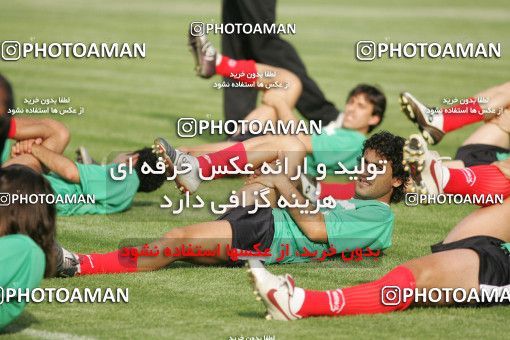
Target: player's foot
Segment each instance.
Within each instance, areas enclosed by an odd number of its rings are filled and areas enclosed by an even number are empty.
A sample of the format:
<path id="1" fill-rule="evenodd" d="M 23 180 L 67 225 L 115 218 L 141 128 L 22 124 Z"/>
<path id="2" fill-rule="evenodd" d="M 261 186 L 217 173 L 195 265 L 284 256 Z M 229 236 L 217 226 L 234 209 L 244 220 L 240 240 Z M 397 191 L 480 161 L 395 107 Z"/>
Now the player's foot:
<path id="1" fill-rule="evenodd" d="M 407 92 L 400 93 L 400 102 L 402 111 L 411 121 L 417 125 L 423 136 L 430 144 L 438 144 L 445 134 L 442 130 L 442 113 L 437 113 L 437 108 L 429 108 L 417 100 L 414 96 Z"/>
<path id="2" fill-rule="evenodd" d="M 197 75 L 203 78 L 209 78 L 213 76 L 216 72 L 216 50 L 205 34 L 200 36 L 193 36 L 189 31 L 188 41 L 189 49 L 193 56 L 195 60 L 195 70 Z"/>
<path id="3" fill-rule="evenodd" d="M 255 294 L 258 301 L 262 300 L 266 308 L 267 312 L 266 319 L 270 320 L 272 319 L 285 321 L 299 319 L 301 317 L 293 313 L 290 308 L 290 301 L 293 294 L 295 286 L 293 278 L 288 273 L 284 276 L 277 276 L 272 274 L 264 268 L 263 264 L 258 260 L 249 259 L 248 262 L 249 267 L 248 272 L 254 289 L 253 293 Z"/>
<path id="4" fill-rule="evenodd" d="M 79 269 L 79 259 L 77 255 L 63 248 L 60 244 L 56 243 L 56 277 L 71 277 L 75 276 Z"/>
<path id="5" fill-rule="evenodd" d="M 172 147 L 164 138 L 159 137 L 154 140 L 153 151 L 157 156 L 163 158 L 168 171 L 185 172 L 182 174 L 177 174 L 175 179 L 178 189 L 182 192 L 187 192 L 194 193 L 198 188 L 201 182 L 199 174 L 199 163 L 196 157 L 192 156 Z M 185 171 L 187 167 L 189 170 Z"/>
<path id="6" fill-rule="evenodd" d="M 424 194 L 436 195 L 443 192 L 442 187 L 442 166 L 441 161 L 442 159 L 437 152 L 428 150 L 427 144 L 421 135 L 413 133 L 405 143 L 403 151 L 403 161 L 404 169 L 409 172 L 413 181 L 410 185 L 409 191 Z"/>
<path id="7" fill-rule="evenodd" d="M 76 151 L 76 161 L 85 165 L 95 164 L 99 164 L 98 162 L 93 159 L 90 155 L 88 151 L 84 146 L 80 146 Z"/>
<path id="8" fill-rule="evenodd" d="M 302 195 L 315 205 L 317 202 L 317 182 L 315 178 L 304 174 L 301 174 L 299 183 L 298 184 L 298 189 L 301 191 Z"/>

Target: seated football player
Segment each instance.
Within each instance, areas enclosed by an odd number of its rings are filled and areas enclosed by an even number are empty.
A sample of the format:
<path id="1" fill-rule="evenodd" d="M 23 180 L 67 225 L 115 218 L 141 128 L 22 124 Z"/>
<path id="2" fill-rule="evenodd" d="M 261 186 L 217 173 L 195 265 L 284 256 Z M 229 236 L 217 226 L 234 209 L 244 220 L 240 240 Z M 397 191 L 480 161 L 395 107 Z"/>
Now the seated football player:
<path id="1" fill-rule="evenodd" d="M 394 216 L 388 204 L 400 201 L 404 195 L 404 185 L 409 177 L 402 166 L 402 151 L 404 139 L 382 131 L 364 142 L 363 156 L 366 163 L 379 168 L 387 160 L 386 171 L 369 181 L 367 172 L 361 175 L 356 183 L 356 197 L 350 200 L 341 201 L 336 205 L 315 213 L 309 213 L 316 207 L 307 204 L 304 198 L 286 174 L 252 176 L 236 195 L 247 197 L 245 204 L 229 210 L 217 220 L 172 229 L 161 238 L 145 246 L 135 247 L 126 247 L 107 253 L 76 254 L 61 248 L 62 269 L 58 275 L 63 276 L 159 270 L 176 261 L 186 261 L 199 264 L 227 264 L 234 261 L 227 248 L 249 251 L 269 250 L 265 263 L 288 263 L 309 261 L 322 256 L 324 251 L 334 247 L 338 253 L 348 248 L 353 249 L 357 247 L 384 250 L 391 245 Z M 293 157 L 288 167 L 296 167 L 302 163 L 306 152 L 305 147 L 296 137 L 289 137 L 294 138 Z M 254 209 L 254 203 L 257 198 L 256 193 L 268 187 L 270 191 L 271 207 Z M 173 250 L 188 245 L 207 251 L 207 255 L 199 256 L 185 252 L 168 254 L 167 249 Z M 294 205 L 282 209 L 276 207 L 276 200 L 282 198 L 300 203 L 301 209 Z M 152 256 L 137 256 L 146 248 L 153 250 L 160 249 Z M 315 255 L 303 257 L 299 255 L 305 248 Z M 280 258 L 282 243 L 288 250 L 286 256 Z"/>
<path id="2" fill-rule="evenodd" d="M 344 112 L 339 113 L 338 119 L 325 127 L 320 134 L 314 133 L 310 135 L 302 133 L 296 135 L 305 146 L 308 154 L 307 159 L 307 172 L 314 178 L 317 174 L 316 168 L 319 163 L 326 164 L 329 175 L 338 169 L 338 162 L 342 162 L 347 169 L 352 169 L 357 163 L 365 136 L 382 122 L 386 106 L 386 97 L 378 88 L 371 85 L 359 84 L 348 93 Z M 297 123 L 301 120 L 291 111 L 301 94 L 301 85 L 298 77 L 287 70 L 272 66 L 256 63 L 252 60 L 234 60 L 220 54 L 216 50 L 205 35 L 198 37 L 190 36 L 190 44 L 192 53 L 195 58 L 197 74 L 207 79 L 215 74 L 234 78 L 247 84 L 255 83 L 264 85 L 258 88 L 264 91 L 262 104 L 248 115 L 245 120 L 271 121 L 275 124 L 277 120 L 285 122 L 293 121 Z M 301 177 L 302 192 L 315 193 L 308 198 L 313 199 L 321 198 L 321 192 L 325 192 L 338 198 L 342 198 L 354 194 L 354 184 L 340 184 L 323 182 L 317 186 L 308 179 Z M 225 149 L 236 142 L 243 141 L 257 136 L 249 133 L 232 135 L 230 141 L 196 146 L 183 147 L 179 150 L 197 156 Z M 291 86 L 291 90 L 271 89 L 270 86 L 275 82 L 300 85 L 296 88 Z M 276 76 L 269 78 L 250 77 L 253 73 L 262 75 L 268 73 Z M 281 147 L 277 139 L 272 138 L 273 144 L 267 147 L 271 149 Z M 245 76 L 239 77 L 240 73 Z"/>
<path id="3" fill-rule="evenodd" d="M 128 209 L 132 204 L 136 192 L 149 192 L 159 189 L 167 179 L 165 174 L 143 173 L 142 166 L 146 163 L 153 169 L 157 169 L 158 157 L 153 153 L 151 148 L 144 148 L 133 152 L 124 158 L 125 166 L 132 165 L 131 169 L 120 169 L 119 164 L 113 163 L 104 166 L 91 164 L 87 165 L 74 162 L 63 155 L 48 148 L 35 139 L 13 145 L 14 155 L 8 164 L 17 164 L 18 160 L 23 157 L 23 161 L 31 158 L 30 162 L 24 161 L 20 164 L 39 163 L 50 172 L 43 176 L 49 181 L 56 195 L 79 198 L 90 195 L 96 200 L 92 202 L 83 199 L 65 203 L 57 202 L 57 214 L 63 216 L 93 214 L 108 214 L 120 212 Z"/>
<path id="4" fill-rule="evenodd" d="M 453 296 L 462 288 L 468 297 L 473 292 L 479 296 L 491 296 L 477 305 L 476 296 L 465 303 L 469 306 L 489 305 L 498 301 L 496 296 L 504 296 L 503 290 L 510 286 L 510 199 L 506 199 L 502 205 L 494 205 L 476 210 L 458 223 L 443 241 L 430 247 L 433 254 L 410 260 L 396 267 L 377 280 L 353 286 L 322 291 L 305 289 L 296 286 L 294 278 L 288 274 L 279 276 L 273 275 L 257 260 L 249 260 L 250 273 L 257 298 L 264 303 L 267 313 L 266 318 L 285 321 L 317 316 L 338 316 L 385 313 L 405 310 L 414 306 L 442 306 L 453 305 L 462 298 L 462 294 Z M 417 294 L 425 295 L 424 290 L 439 289 L 444 288 L 442 296 L 432 296 L 433 301 L 427 301 Z M 501 298 L 503 303 L 508 303 L 508 299 Z"/>
<path id="5" fill-rule="evenodd" d="M 56 215 L 54 206 L 42 202 L 35 204 L 22 204 L 18 202 L 11 202 L 11 204 L 0 204 L 0 287 L 5 290 L 10 288 L 33 289 L 39 286 L 43 276 L 50 277 L 54 275 L 56 262 L 55 255 L 55 225 Z M 4 198 L 8 195 L 16 194 L 20 195 L 39 194 L 49 195 L 53 192 L 48 182 L 39 174 L 25 166 L 17 165 L 0 168 L 0 191 Z M 20 302 L 15 301 L 7 302 L 2 300 L 0 307 L 0 331 L 4 328 L 21 314 L 26 304 L 24 301 Z"/>
<path id="6" fill-rule="evenodd" d="M 467 195 L 472 197 L 475 195 L 488 198 L 485 200 L 473 200 L 473 203 L 481 205 L 491 205 L 495 203 L 494 195 L 502 195 L 503 198 L 507 198 L 510 194 L 510 159 L 495 162 L 491 164 L 473 166 L 462 168 L 451 168 L 441 163 L 442 159 L 437 152 L 429 150 L 426 142 L 421 135 L 414 134 L 406 141 L 404 149 L 404 157 L 405 170 L 410 171 L 412 181 L 409 191 L 424 194 L 436 195 L 442 193 Z"/>
<path id="7" fill-rule="evenodd" d="M 510 158 L 510 82 L 483 91 L 474 97 L 462 100 L 460 104 L 447 108 L 439 109 L 427 107 L 406 91 L 400 97 L 403 112 L 417 125 L 425 138 L 431 145 L 439 142 L 445 134 L 471 124 L 485 120 L 485 124 L 482 125 L 464 141 L 462 145 L 457 151 L 454 161 L 444 163 L 451 167 L 468 167 L 477 165 L 488 164 Z"/>

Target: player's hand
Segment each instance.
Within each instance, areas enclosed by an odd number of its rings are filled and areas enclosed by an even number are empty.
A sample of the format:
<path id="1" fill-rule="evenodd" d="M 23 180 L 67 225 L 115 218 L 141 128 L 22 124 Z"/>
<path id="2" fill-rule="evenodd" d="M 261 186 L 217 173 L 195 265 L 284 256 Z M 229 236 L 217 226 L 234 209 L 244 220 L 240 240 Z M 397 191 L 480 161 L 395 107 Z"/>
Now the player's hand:
<path id="1" fill-rule="evenodd" d="M 32 152 L 32 147 L 34 144 L 38 145 L 42 144 L 43 139 L 39 138 L 35 138 L 37 139 L 29 139 L 21 141 L 19 141 L 14 145 L 12 146 L 11 151 L 11 157 L 16 157 L 25 154 L 31 154 Z"/>
<path id="2" fill-rule="evenodd" d="M 510 179 L 510 158 L 508 159 L 503 161 L 499 161 L 492 163 L 493 165 L 497 166 L 500 171 L 509 179 Z"/>

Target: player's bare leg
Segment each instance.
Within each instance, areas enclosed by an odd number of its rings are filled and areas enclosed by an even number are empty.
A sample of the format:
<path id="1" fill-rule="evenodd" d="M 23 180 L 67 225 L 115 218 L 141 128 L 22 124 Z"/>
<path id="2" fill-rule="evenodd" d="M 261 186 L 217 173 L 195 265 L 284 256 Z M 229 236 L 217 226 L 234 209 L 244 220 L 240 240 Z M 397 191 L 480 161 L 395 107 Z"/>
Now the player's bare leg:
<path id="1" fill-rule="evenodd" d="M 289 164 L 301 164 L 306 154 L 306 150 L 303 144 L 298 138 L 291 136 L 271 136 L 267 135 L 250 139 L 241 143 L 237 143 L 227 148 L 214 153 L 210 153 L 199 157 L 195 157 L 186 154 L 174 148 L 162 138 L 156 139 L 154 145 L 155 152 L 159 155 L 164 158 L 170 171 L 183 169 L 187 164 L 191 165 L 192 171 L 182 175 L 177 175 L 176 180 L 179 190 L 184 191 L 195 192 L 199 187 L 201 180 L 199 173 L 200 170 L 203 176 L 213 179 L 221 177 L 225 175 L 214 171 L 217 167 L 223 167 L 235 174 L 235 169 L 229 160 L 237 157 L 236 166 L 243 170 L 248 163 L 252 165 L 254 170 L 266 163 L 270 163 L 279 159 L 283 167 L 286 158 Z M 297 172 L 297 167 L 288 166 L 288 174 L 293 177 Z"/>
<path id="2" fill-rule="evenodd" d="M 436 253 L 405 262 L 392 270 L 378 280 L 355 286 L 324 291 L 305 290 L 296 286 L 295 281 L 289 274 L 277 276 L 270 273 L 256 260 L 249 260 L 249 271 L 257 298 L 265 303 L 267 314 L 266 319 L 291 320 L 314 316 L 334 316 L 383 313 L 405 310 L 412 305 L 428 305 L 432 304 L 424 299 L 415 298 L 414 293 L 406 299 L 399 298 L 402 291 L 415 289 L 452 288 L 448 294 L 447 290 L 434 305 L 454 304 L 451 292 L 455 289 L 463 289 L 467 292 L 473 289 L 480 291 L 480 258 L 476 251 L 467 248 L 467 244 L 463 244 L 458 248 L 450 249 L 446 247 L 455 247 L 454 241 L 463 242 L 467 237 L 478 236 L 492 238 L 487 242 L 494 242 L 498 239 L 503 242 L 509 240 L 510 200 L 506 200 L 504 204 L 478 210 L 465 219 L 444 241 Z M 497 219 L 501 222 L 488 228 L 486 219 L 491 217 L 493 222 Z M 488 246 L 493 247 L 502 253 L 497 244 Z M 471 229 L 470 225 L 479 227 L 476 231 Z M 392 289 L 393 295 L 387 293 Z"/>
<path id="3" fill-rule="evenodd" d="M 400 95 L 400 99 L 402 110 L 410 120 L 417 124 L 424 137 L 429 143 L 434 144 L 438 143 L 446 133 L 453 131 L 463 126 L 482 121 L 490 121 L 502 113 L 504 109 L 510 105 L 510 81 L 483 91 L 468 100 L 461 99 L 460 104 L 447 108 L 440 109 L 428 107 L 415 98 L 411 93 L 405 92 Z"/>
<path id="4" fill-rule="evenodd" d="M 196 157 L 203 155 L 207 153 L 216 152 L 224 149 L 233 145 L 238 142 L 232 141 L 227 141 L 223 142 L 213 143 L 199 145 L 195 146 L 188 146 L 180 147 L 179 149 L 184 152 Z M 266 105 L 260 105 L 247 115 L 244 120 L 248 121 L 259 121 L 262 125 L 271 120 L 274 124 L 276 121 L 276 114 L 274 108 Z M 239 134 L 242 131 L 238 131 Z"/>

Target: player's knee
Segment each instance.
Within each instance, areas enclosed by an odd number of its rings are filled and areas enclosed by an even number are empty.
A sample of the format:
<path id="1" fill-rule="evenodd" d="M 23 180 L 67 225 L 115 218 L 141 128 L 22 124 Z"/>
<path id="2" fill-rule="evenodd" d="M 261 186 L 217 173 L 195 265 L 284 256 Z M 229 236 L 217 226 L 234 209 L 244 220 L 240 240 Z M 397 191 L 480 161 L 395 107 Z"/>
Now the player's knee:
<path id="1" fill-rule="evenodd" d="M 434 284 L 434 279 L 437 279 L 437 272 L 433 271 L 435 270 L 429 266 L 420 265 L 420 263 L 416 260 L 412 260 L 402 265 L 410 269 L 413 274 L 416 283 L 416 287 L 430 287 Z"/>
<path id="2" fill-rule="evenodd" d="M 170 243 L 174 243 L 175 241 L 184 242 L 190 237 L 189 233 L 186 228 L 180 227 L 179 228 L 175 228 L 171 230 L 164 235 L 165 241 L 165 243 L 170 242 Z"/>

